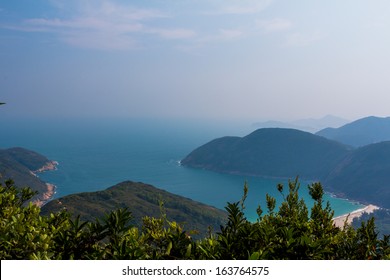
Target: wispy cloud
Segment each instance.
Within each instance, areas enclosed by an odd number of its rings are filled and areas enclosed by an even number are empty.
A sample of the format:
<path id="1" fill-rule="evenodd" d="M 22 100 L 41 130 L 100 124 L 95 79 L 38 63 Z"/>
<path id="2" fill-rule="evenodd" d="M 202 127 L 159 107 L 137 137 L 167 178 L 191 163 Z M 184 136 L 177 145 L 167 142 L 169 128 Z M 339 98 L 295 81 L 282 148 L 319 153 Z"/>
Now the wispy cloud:
<path id="1" fill-rule="evenodd" d="M 296 32 L 289 35 L 285 44 L 286 47 L 302 47 L 307 46 L 319 41 L 323 40 L 326 36 L 320 32 L 316 32 L 309 34 L 300 33 Z"/>
<path id="2" fill-rule="evenodd" d="M 240 29 L 219 29 L 212 34 L 201 36 L 198 35 L 191 40 L 186 43 L 188 44 L 181 44 L 176 46 L 176 49 L 183 52 L 193 55 L 202 55 L 202 50 L 204 50 L 207 46 L 212 45 L 234 41 L 238 40 L 246 35 L 245 31 Z"/>
<path id="3" fill-rule="evenodd" d="M 268 33 L 283 31 L 291 29 L 293 25 L 291 21 L 287 19 L 281 18 L 273 18 L 275 19 L 267 20 L 256 20 L 256 27 L 259 28 L 265 32 Z"/>
<path id="4" fill-rule="evenodd" d="M 209 11 L 205 14 L 216 15 L 238 15 L 253 14 L 258 13 L 262 11 L 268 7 L 274 0 L 243 0 L 239 1 L 233 0 L 226 0 L 222 1 L 216 1 L 216 6 L 215 10 Z"/>
<path id="5" fill-rule="evenodd" d="M 220 29 L 219 38 L 219 39 L 226 40 L 230 40 L 237 39 L 243 36 L 244 34 L 245 33 L 241 30 L 237 29 Z"/>
<path id="6" fill-rule="evenodd" d="M 196 36 L 196 32 L 194 30 L 181 28 L 173 28 L 169 29 L 155 28 L 147 28 L 143 31 L 151 34 L 155 34 L 163 38 L 168 39 L 185 39 L 192 38 Z"/>
<path id="7" fill-rule="evenodd" d="M 222 29 L 216 30 L 214 33 L 203 36 L 197 36 L 199 37 L 193 39 L 190 43 L 197 49 L 202 48 L 210 44 L 214 44 L 223 43 L 228 41 L 232 41 L 237 40 L 245 36 L 245 32 L 243 30 L 239 29 Z"/>
<path id="8" fill-rule="evenodd" d="M 189 38 L 195 35 L 194 31 L 189 29 L 173 27 L 161 28 L 152 23 L 162 19 L 169 20 L 169 16 L 161 11 L 153 9 L 139 8 L 131 6 L 118 4 L 108 0 L 98 1 L 93 1 L 85 0 L 78 2 L 69 1 L 74 5 L 73 7 L 75 12 L 67 18 L 37 18 L 27 19 L 18 25 L 8 26 L 9 29 L 19 30 L 26 32 L 46 32 L 54 34 L 60 40 L 70 45 L 85 48 L 109 50 L 124 50 L 138 47 L 138 37 L 145 34 L 157 36 L 164 39 L 184 39 Z M 59 9 L 64 9 L 63 4 L 55 6 Z M 58 2 L 52 0 L 54 4 Z"/>

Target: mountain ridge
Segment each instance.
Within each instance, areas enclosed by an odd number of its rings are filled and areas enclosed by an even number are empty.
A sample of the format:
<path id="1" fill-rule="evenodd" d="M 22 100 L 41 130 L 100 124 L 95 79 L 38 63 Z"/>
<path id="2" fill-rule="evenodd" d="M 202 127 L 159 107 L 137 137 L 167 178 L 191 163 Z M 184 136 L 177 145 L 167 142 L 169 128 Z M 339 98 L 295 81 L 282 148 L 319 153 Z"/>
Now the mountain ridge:
<path id="1" fill-rule="evenodd" d="M 316 135 L 322 136 L 327 138 L 333 140 L 355 147 L 360 147 L 371 144 L 390 140 L 390 117 L 382 117 L 370 116 L 356 120 L 338 128 L 326 128 L 316 132 Z"/>
<path id="2" fill-rule="evenodd" d="M 349 122 L 348 120 L 335 116 L 331 115 L 327 115 L 319 119 L 314 118 L 302 119 L 291 121 L 286 122 L 282 121 L 272 120 L 260 122 L 253 123 L 253 127 L 257 129 L 262 128 L 287 128 L 296 129 L 312 133 L 314 133 L 322 129 L 329 127 L 339 127 Z"/>

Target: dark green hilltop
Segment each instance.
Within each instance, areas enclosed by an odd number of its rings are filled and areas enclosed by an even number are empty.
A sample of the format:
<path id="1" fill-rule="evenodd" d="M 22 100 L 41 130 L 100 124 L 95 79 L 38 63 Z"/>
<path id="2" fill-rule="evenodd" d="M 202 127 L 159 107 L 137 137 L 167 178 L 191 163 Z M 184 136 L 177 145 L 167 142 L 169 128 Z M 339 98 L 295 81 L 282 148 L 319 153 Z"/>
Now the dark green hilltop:
<path id="1" fill-rule="evenodd" d="M 321 181 L 326 190 L 334 192 L 340 196 L 366 203 L 370 203 L 390 209 L 390 142 L 383 142 L 356 148 L 313 134 L 293 129 L 273 128 L 259 129 L 244 137 L 224 137 L 216 139 L 196 149 L 181 161 L 182 165 L 195 168 L 200 168 L 224 173 L 283 178 L 293 178 L 297 176 L 306 180 Z"/>
<path id="2" fill-rule="evenodd" d="M 326 178 L 336 164 L 341 160 L 350 152 L 348 147 L 344 145 L 307 132 L 293 129 L 277 128 L 266 128 L 259 129 L 244 137 L 223 137 L 212 141 L 200 147 L 192 152 L 180 162 L 186 166 L 208 169 L 214 171 L 237 174 L 284 178 L 293 178 L 298 175 L 302 178 L 307 179 L 316 179 L 321 180 Z"/>
<path id="3" fill-rule="evenodd" d="M 80 215 L 81 220 L 89 221 L 93 221 L 98 218 L 103 218 L 107 213 L 120 208 L 128 208 L 132 214 L 134 223 L 140 227 L 142 223 L 142 218 L 146 216 L 159 217 L 165 212 L 168 220 L 175 221 L 183 224 L 185 229 L 198 231 L 200 235 L 204 236 L 207 232 L 209 225 L 214 230 L 218 230 L 220 225 L 224 222 L 227 216 L 226 212 L 211 206 L 206 205 L 178 195 L 173 194 L 150 185 L 138 182 L 127 181 L 118 184 L 102 191 L 73 194 L 57 199 L 51 201 L 42 207 L 41 213 L 45 215 L 65 209 L 75 216 Z M 163 208 L 160 207 L 160 203 L 163 203 Z"/>

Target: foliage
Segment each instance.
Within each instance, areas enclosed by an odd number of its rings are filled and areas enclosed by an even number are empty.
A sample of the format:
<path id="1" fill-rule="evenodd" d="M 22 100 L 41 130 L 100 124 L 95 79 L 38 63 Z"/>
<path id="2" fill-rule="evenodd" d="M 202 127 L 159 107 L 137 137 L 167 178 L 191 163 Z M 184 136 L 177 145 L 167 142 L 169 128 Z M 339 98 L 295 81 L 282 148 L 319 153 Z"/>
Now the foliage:
<path id="1" fill-rule="evenodd" d="M 310 193 L 315 202 L 310 212 L 303 200 L 298 197 L 299 183 L 297 179 L 289 182 L 287 192 L 282 184 L 276 186 L 283 199 L 280 209 L 275 209 L 276 199 L 267 195 L 267 210 L 265 214 L 259 205 L 258 212 L 258 220 L 251 224 L 244 215 L 245 202 L 248 192 L 247 186 L 244 187 L 244 195 L 240 201 L 227 204 L 228 219 L 226 223 L 220 226 L 220 231 L 215 234 L 210 229 L 207 237 L 196 241 L 191 238 L 191 232 L 184 230 L 183 225 L 167 219 L 163 204 L 160 204 L 160 218 L 144 216 L 141 229 L 132 224 L 132 215 L 127 208 L 110 211 L 103 219 L 92 221 L 81 221 L 79 217 L 74 218 L 65 211 L 41 217 L 39 208 L 27 202 L 34 194 L 29 188 L 17 189 L 10 180 L 4 186 L 0 186 L 0 259 L 7 259 L 390 259 L 390 237 L 379 238 L 375 228 L 374 218 L 364 222 L 356 229 L 347 225 L 342 229 L 335 227 L 332 220 L 333 212 L 328 202 L 324 205 L 322 185 L 317 182 L 309 186 Z"/>
<path id="2" fill-rule="evenodd" d="M 69 195 L 51 201 L 43 206 L 41 210 L 41 214 L 48 216 L 65 208 L 71 213 L 73 218 L 80 216 L 81 221 L 93 221 L 104 218 L 109 212 L 121 208 L 127 208 L 132 214 L 132 222 L 141 230 L 144 216 L 160 217 L 161 213 L 160 201 L 164 201 L 164 211 L 167 219 L 175 221 L 178 223 L 185 223 L 186 227 L 196 230 L 199 234 L 193 237 L 200 238 L 205 237 L 207 233 L 207 228 L 210 224 L 213 228 L 218 229 L 220 224 L 226 221 L 227 215 L 225 211 L 192 200 L 178 195 L 173 194 L 140 182 L 125 181 L 102 191 L 92 192 L 86 192 Z"/>
<path id="3" fill-rule="evenodd" d="M 381 208 L 369 214 L 365 213 L 360 217 L 353 220 L 352 227 L 356 228 L 360 227 L 362 221 L 363 221 L 367 222 L 371 217 L 375 218 L 375 222 L 376 228 L 378 231 L 380 235 L 390 235 L 390 210 Z"/>
<path id="4" fill-rule="evenodd" d="M 28 186 L 35 191 L 39 193 L 44 193 L 47 189 L 47 185 L 31 172 L 37 170 L 43 166 L 50 162 L 47 158 L 33 151 L 22 148 L 11 148 L 7 149 L 0 149 L 0 183 L 5 183 L 4 179 L 11 178 L 16 182 L 18 186 Z"/>

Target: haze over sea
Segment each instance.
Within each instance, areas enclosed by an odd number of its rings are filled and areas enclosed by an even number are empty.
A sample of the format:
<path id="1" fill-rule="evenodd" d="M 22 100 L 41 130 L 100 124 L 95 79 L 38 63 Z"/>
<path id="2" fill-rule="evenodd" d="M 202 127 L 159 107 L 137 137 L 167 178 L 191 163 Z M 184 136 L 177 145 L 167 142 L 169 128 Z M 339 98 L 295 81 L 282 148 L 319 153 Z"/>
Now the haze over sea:
<path id="1" fill-rule="evenodd" d="M 51 119 L 47 120 L 13 121 L 1 121 L 3 135 L 0 139 L 0 148 L 8 148 L 17 146 L 34 150 L 59 163 L 58 170 L 39 175 L 42 179 L 57 186 L 56 198 L 74 193 L 102 190 L 125 180 L 144 182 L 173 193 L 178 194 L 223 209 L 227 201 L 234 202 L 242 198 L 244 182 L 248 183 L 249 193 L 246 203 L 246 213 L 249 220 L 257 219 L 256 209 L 259 204 L 266 210 L 265 197 L 267 193 L 275 197 L 279 203 L 282 199 L 276 188 L 277 183 L 284 183 L 287 190 L 287 180 L 222 174 L 184 167 L 179 164 L 180 160 L 197 147 L 215 138 L 223 136 L 244 136 L 254 130 L 248 123 L 226 123 L 176 120 L 172 121 L 162 120 L 128 119 L 71 120 Z M 362 207 L 360 204 L 326 195 L 337 216 L 350 212 Z M 301 181 L 301 194 L 309 204 L 310 199 L 307 190 L 308 182 Z"/>

